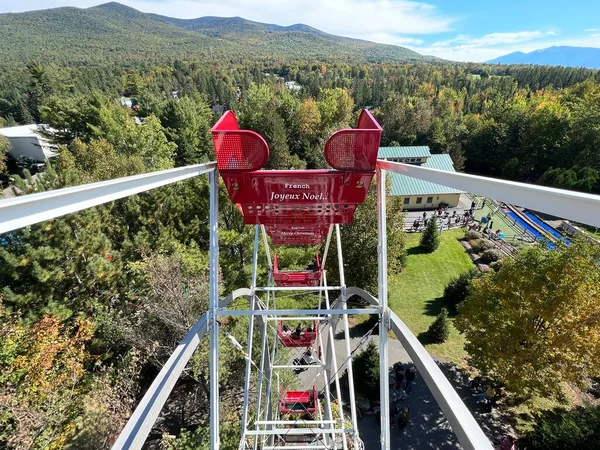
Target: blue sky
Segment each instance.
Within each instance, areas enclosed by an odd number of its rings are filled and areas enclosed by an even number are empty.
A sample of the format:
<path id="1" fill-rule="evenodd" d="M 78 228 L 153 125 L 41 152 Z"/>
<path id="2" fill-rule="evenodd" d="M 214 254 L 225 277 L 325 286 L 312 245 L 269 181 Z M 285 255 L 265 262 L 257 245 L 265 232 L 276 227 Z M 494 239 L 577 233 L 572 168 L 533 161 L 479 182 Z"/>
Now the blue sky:
<path id="1" fill-rule="evenodd" d="M 527 52 L 556 45 L 600 47 L 600 0 L 576 0 L 569 2 L 562 0 L 435 0 L 425 2 L 399 0 L 120 0 L 120 2 L 145 12 L 150 12 L 176 17 L 191 18 L 209 15 L 224 16 L 239 16 L 258 21 L 286 25 L 304 23 L 330 33 L 390 44 L 403 45 L 419 52 L 457 61 L 485 61 L 516 50 Z M 16 12 L 61 6 L 87 7 L 102 3 L 102 0 L 0 0 L 0 12 Z"/>

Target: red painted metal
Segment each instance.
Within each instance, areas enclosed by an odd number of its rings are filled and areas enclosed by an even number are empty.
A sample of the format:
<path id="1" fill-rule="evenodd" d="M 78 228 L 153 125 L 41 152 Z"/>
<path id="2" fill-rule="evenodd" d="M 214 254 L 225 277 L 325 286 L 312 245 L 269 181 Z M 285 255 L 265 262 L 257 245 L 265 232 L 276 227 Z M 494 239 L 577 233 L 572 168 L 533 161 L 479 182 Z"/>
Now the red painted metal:
<path id="1" fill-rule="evenodd" d="M 325 158 L 335 170 L 260 170 L 267 162 L 269 151 L 266 142 L 256 133 L 240 129 L 233 112 L 228 111 L 212 129 L 213 141 L 219 169 L 232 201 L 240 206 L 246 224 L 272 225 L 271 230 L 278 229 L 280 225 L 324 228 L 330 224 L 351 224 L 356 206 L 364 201 L 373 177 L 382 129 L 370 113 L 364 109 L 360 116 L 357 129 L 340 130 L 332 135 L 325 146 Z M 292 236 L 289 241 L 284 238 L 285 234 L 271 231 L 272 237 L 276 235 L 277 243 L 287 244 L 304 243 Z M 316 237 L 309 243 L 323 241 Z"/>
<path id="2" fill-rule="evenodd" d="M 279 321 L 277 332 L 278 336 L 284 347 L 295 347 L 293 348 L 302 347 L 310 347 L 315 341 L 317 337 L 318 329 L 318 325 L 317 321 L 313 321 L 313 332 L 304 332 L 299 339 L 292 337 L 292 334 L 288 334 L 283 331 L 282 321 Z"/>
<path id="3" fill-rule="evenodd" d="M 316 245 L 322 243 L 327 235 L 329 229 L 329 225 L 321 225 L 317 226 L 309 225 L 266 225 L 265 228 L 267 233 L 271 238 L 272 245 Z"/>
<path id="4" fill-rule="evenodd" d="M 331 167 L 338 170 L 351 171 L 371 171 L 375 170 L 382 129 L 369 111 L 365 109 L 360 114 L 357 128 L 340 130 L 334 133 L 328 140 L 325 146 L 325 158 Z"/>
<path id="5" fill-rule="evenodd" d="M 278 264 L 278 255 L 274 254 L 273 274 L 273 278 L 278 287 L 294 287 L 319 286 L 321 278 L 322 272 L 318 255 L 315 255 L 314 269 L 298 270 L 279 271 Z"/>
<path id="6" fill-rule="evenodd" d="M 316 387 L 313 385 L 312 391 L 287 391 L 282 387 L 281 391 L 279 409 L 281 413 L 285 413 L 302 414 L 307 413 L 314 414 L 316 411 L 316 406 L 317 394 Z"/>
<path id="7" fill-rule="evenodd" d="M 266 164 L 269 154 L 269 149 L 265 140 L 258 134 L 252 131 L 246 130 L 240 130 L 237 120 L 232 111 L 227 111 L 217 122 L 211 130 L 218 168 L 222 173 L 259 170 Z"/>

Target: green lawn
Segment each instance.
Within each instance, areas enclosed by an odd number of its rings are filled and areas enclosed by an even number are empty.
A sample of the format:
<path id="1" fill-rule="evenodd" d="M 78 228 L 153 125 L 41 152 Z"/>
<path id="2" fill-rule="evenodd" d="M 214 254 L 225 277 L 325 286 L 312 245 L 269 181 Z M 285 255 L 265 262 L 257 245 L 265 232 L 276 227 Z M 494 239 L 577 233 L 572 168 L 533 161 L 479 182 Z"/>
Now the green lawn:
<path id="1" fill-rule="evenodd" d="M 472 268 L 473 264 L 461 245 L 457 240 L 464 232 L 460 229 L 442 232 L 440 247 L 434 253 L 428 254 L 420 253 L 419 246 L 420 233 L 409 234 L 407 241 L 408 258 L 406 266 L 402 273 L 392 277 L 389 286 L 389 306 L 407 325 L 417 336 L 421 333 L 426 331 L 441 309 L 440 299 L 447 282 L 459 274 Z M 426 344 L 427 350 L 439 357 L 463 366 L 465 354 L 463 347 L 464 341 L 461 335 L 452 327 L 450 337 L 447 342 L 440 344 Z"/>

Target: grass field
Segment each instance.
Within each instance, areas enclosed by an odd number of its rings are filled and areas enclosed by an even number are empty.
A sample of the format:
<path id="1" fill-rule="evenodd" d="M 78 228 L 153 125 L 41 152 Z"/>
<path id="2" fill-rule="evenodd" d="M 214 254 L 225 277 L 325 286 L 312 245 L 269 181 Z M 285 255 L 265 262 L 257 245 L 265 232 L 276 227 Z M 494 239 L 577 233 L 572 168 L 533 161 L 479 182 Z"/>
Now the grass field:
<path id="1" fill-rule="evenodd" d="M 407 263 L 403 272 L 391 278 L 389 288 L 389 306 L 423 342 L 427 342 L 424 335 L 418 336 L 425 332 L 440 311 L 442 306 L 440 300 L 444 289 L 449 280 L 473 267 L 471 260 L 457 240 L 464 232 L 460 229 L 442 232 L 440 246 L 436 252 L 429 254 L 421 253 L 419 247 L 420 233 L 409 234 L 407 241 Z M 444 344 L 426 344 L 427 350 L 439 357 L 457 364 L 463 367 L 465 354 L 463 347 L 464 341 L 461 335 L 452 327 L 450 337 Z"/>

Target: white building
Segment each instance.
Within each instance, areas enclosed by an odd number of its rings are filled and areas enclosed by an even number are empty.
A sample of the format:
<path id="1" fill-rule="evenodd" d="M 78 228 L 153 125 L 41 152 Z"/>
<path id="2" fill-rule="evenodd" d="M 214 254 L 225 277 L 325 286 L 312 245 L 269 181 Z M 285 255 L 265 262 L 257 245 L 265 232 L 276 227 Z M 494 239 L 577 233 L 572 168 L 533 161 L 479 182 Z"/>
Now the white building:
<path id="1" fill-rule="evenodd" d="M 9 141 L 10 145 L 9 155 L 16 159 L 24 156 L 43 163 L 47 159 L 57 156 L 56 146 L 51 144 L 40 132 L 51 132 L 47 125 L 43 125 L 29 124 L 31 125 L 16 126 L 14 127 L 0 128 L 0 135 L 4 136 Z"/>

